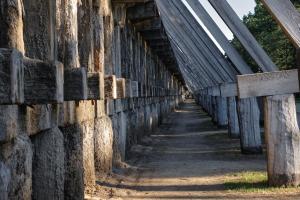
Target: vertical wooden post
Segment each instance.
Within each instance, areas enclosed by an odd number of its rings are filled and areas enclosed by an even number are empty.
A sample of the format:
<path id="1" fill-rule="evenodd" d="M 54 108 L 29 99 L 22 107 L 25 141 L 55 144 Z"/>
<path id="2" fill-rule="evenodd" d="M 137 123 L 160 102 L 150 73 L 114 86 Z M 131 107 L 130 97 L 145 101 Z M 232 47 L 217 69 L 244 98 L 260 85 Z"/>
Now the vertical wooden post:
<path id="1" fill-rule="evenodd" d="M 238 118 L 237 108 L 236 101 L 235 97 L 228 97 L 227 100 L 227 106 L 228 112 L 227 110 L 228 116 L 228 129 L 229 137 L 232 138 L 239 138 L 240 136 L 240 131 L 239 127 Z"/>

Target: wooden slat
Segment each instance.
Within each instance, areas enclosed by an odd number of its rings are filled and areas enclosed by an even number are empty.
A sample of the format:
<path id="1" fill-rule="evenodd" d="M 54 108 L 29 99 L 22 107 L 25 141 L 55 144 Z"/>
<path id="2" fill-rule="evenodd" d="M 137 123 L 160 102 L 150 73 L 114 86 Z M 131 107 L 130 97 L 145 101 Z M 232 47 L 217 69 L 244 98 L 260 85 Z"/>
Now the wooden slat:
<path id="1" fill-rule="evenodd" d="M 271 72 L 263 73 L 237 76 L 238 84 L 238 94 L 240 98 L 256 97 L 261 96 L 266 96 L 277 95 L 299 93 L 299 87 L 298 70 L 286 70 L 284 71 Z"/>
<path id="2" fill-rule="evenodd" d="M 239 40 L 247 51 L 263 71 L 266 72 L 279 70 L 266 53 L 262 48 L 248 29 L 243 23 L 235 12 L 228 3 L 227 1 L 221 0 L 209 0 L 209 1 L 233 33 Z"/>
<path id="3" fill-rule="evenodd" d="M 0 104 L 20 104 L 24 102 L 24 79 L 23 58 L 22 53 L 18 51 L 15 49 L 6 49 L 0 48 Z"/>
<path id="4" fill-rule="evenodd" d="M 277 1 L 271 0 L 261 0 L 262 2 L 283 29 L 286 33 L 295 46 L 296 48 L 300 48 L 300 14 L 291 2 L 290 0 L 275 0 Z"/>
<path id="5" fill-rule="evenodd" d="M 116 99 L 117 97 L 117 90 L 116 79 L 115 75 L 110 75 L 112 76 L 106 76 L 104 80 L 105 80 L 104 89 L 105 87 L 105 98 L 108 99 Z"/>
<path id="6" fill-rule="evenodd" d="M 88 95 L 87 76 L 87 72 L 86 68 L 72 68 L 70 69 L 65 69 L 64 72 L 64 100 L 66 101 L 85 100 L 86 100 Z"/>
<path id="7" fill-rule="evenodd" d="M 124 78 L 117 78 L 116 82 L 117 88 L 117 97 L 118 99 L 122 99 L 126 97 L 126 83 Z"/>
<path id="8" fill-rule="evenodd" d="M 237 51 L 229 41 L 224 34 L 217 25 L 204 8 L 199 1 L 191 0 L 187 0 L 188 3 L 210 32 L 223 49 L 234 64 L 237 70 L 240 74 L 251 74 L 252 72 L 251 68 L 246 63 Z"/>
<path id="9" fill-rule="evenodd" d="M 222 97 L 233 97 L 238 96 L 237 88 L 237 84 L 235 83 L 223 83 L 225 84 L 220 84 L 220 92 Z"/>
<path id="10" fill-rule="evenodd" d="M 40 60 L 34 59 L 24 58 L 23 62 L 24 64 L 24 100 L 25 104 L 30 105 L 38 104 L 57 103 L 63 103 L 64 99 L 64 79 L 63 64 L 59 62 L 44 62 Z"/>

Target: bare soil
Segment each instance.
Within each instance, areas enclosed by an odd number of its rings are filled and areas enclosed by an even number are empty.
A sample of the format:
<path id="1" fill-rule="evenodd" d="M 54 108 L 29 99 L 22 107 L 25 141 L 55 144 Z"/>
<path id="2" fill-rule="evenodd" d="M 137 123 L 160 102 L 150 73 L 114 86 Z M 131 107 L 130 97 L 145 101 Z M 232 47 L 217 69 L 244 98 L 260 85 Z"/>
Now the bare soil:
<path id="1" fill-rule="evenodd" d="M 266 171 L 266 155 L 241 155 L 240 150 L 239 139 L 229 139 L 226 129 L 219 129 L 211 122 L 211 118 L 196 105 L 193 100 L 187 100 L 179 109 L 172 113 L 154 133 L 144 139 L 141 145 L 134 146 L 132 149 L 132 159 L 126 162 L 123 169 L 114 170 L 113 174 L 104 178 L 98 178 L 96 193 L 90 199 L 179 199 L 278 199 L 300 199 L 300 190 L 293 190 L 293 192 L 247 192 L 231 191 L 226 188 L 224 184 L 235 173 L 246 171 Z"/>

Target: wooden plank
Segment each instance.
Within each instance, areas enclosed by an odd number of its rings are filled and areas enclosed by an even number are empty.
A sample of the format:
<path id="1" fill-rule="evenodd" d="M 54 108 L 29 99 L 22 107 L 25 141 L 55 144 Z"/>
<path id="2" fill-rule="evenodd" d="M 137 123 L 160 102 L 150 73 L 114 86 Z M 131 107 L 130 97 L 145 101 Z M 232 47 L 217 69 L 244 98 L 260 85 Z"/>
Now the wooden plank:
<path id="1" fill-rule="evenodd" d="M 23 62 L 23 58 L 22 53 L 15 49 L 6 49 L 0 48 L 0 104 L 20 104 L 24 102 L 24 77 Z"/>
<path id="2" fill-rule="evenodd" d="M 131 85 L 132 92 L 132 97 L 139 97 L 138 82 L 136 81 L 131 81 L 131 82 L 132 87 Z"/>
<path id="3" fill-rule="evenodd" d="M 64 99 L 64 79 L 63 64 L 59 62 L 44 62 L 40 60 L 34 59 L 24 58 L 23 62 L 24 64 L 24 99 L 25 97 L 24 103 L 28 105 L 42 104 L 55 103 L 63 103 Z"/>
<path id="4" fill-rule="evenodd" d="M 279 70 L 257 41 L 248 29 L 243 23 L 235 12 L 228 3 L 227 1 L 221 0 L 209 0 L 210 4 L 213 6 L 220 16 L 231 30 L 233 33 L 239 40 L 247 51 L 263 71 L 266 72 Z"/>
<path id="5" fill-rule="evenodd" d="M 126 83 L 124 78 L 117 78 L 116 82 L 117 88 L 117 97 L 118 99 L 122 99 L 126 97 Z"/>
<path id="6" fill-rule="evenodd" d="M 237 51 L 229 41 L 221 30 L 201 4 L 199 1 L 191 0 L 187 0 L 188 3 L 210 32 L 226 53 L 235 66 L 235 67 L 240 74 L 251 74 L 252 72 L 251 68 L 248 65 Z"/>
<path id="7" fill-rule="evenodd" d="M 86 68 L 72 68 L 70 69 L 65 69 L 64 72 L 64 100 L 67 101 L 86 100 L 88 96 L 87 72 Z"/>
<path id="8" fill-rule="evenodd" d="M 148 3 L 142 4 L 135 5 L 137 6 L 129 7 L 127 10 L 127 19 L 133 21 L 131 22 L 135 22 L 149 19 L 158 17 L 159 16 L 157 11 L 156 6 L 153 1 Z"/>
<path id="9" fill-rule="evenodd" d="M 299 87 L 298 70 L 286 70 L 284 71 L 271 72 L 263 73 L 237 76 L 238 84 L 238 97 L 242 98 L 277 95 L 299 93 Z"/>
<path id="10" fill-rule="evenodd" d="M 125 98 L 131 98 L 132 96 L 132 91 L 131 86 L 132 84 L 130 79 L 126 79 L 125 82 Z"/>
<path id="11" fill-rule="evenodd" d="M 87 74 L 88 88 L 88 100 L 99 100 L 101 99 L 100 95 L 101 85 L 100 87 L 101 82 L 100 77 L 100 73 L 94 73 L 90 72 Z"/>
<path id="12" fill-rule="evenodd" d="M 105 80 L 104 89 L 105 87 L 105 98 L 108 99 L 117 99 L 117 88 L 116 79 L 115 75 L 110 75 L 112 76 L 106 76 L 104 80 Z"/>
<path id="13" fill-rule="evenodd" d="M 277 1 L 271 0 L 261 0 L 261 1 L 269 11 L 271 14 L 283 29 L 293 43 L 296 48 L 300 48 L 300 14 L 291 2 L 292 1 L 286 0 L 275 0 Z"/>
<path id="14" fill-rule="evenodd" d="M 220 95 L 223 97 L 233 97 L 238 96 L 237 85 L 236 83 L 222 83 L 224 84 L 220 84 Z"/>
<path id="15" fill-rule="evenodd" d="M 211 96 L 220 96 L 220 87 L 218 86 L 214 86 L 210 88 L 211 92 Z"/>

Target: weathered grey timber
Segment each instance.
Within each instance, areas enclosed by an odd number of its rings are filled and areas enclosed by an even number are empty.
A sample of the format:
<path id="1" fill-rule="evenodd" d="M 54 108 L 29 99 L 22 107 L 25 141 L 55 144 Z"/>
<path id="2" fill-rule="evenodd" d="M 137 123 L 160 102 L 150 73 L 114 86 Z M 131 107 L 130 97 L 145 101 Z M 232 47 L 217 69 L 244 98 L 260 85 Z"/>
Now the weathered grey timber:
<path id="1" fill-rule="evenodd" d="M 300 23 L 299 25 L 300 18 L 300 14 L 290 0 L 278 0 L 274 1 L 270 0 L 261 0 L 261 1 L 269 11 L 286 33 L 289 38 L 294 45 L 295 46 L 299 48 L 300 46 Z"/>
<path id="2" fill-rule="evenodd" d="M 63 66 L 62 63 L 56 62 L 44 62 L 40 60 L 26 58 L 23 60 L 24 68 L 24 99 L 25 104 L 31 105 L 35 104 L 58 103 L 62 103 L 64 98 L 63 94 L 64 86 L 63 84 L 64 80 Z M 69 87 L 67 91 L 70 89 Z"/>
<path id="3" fill-rule="evenodd" d="M 228 3 L 227 1 L 219 0 L 209 0 L 212 6 L 213 6 L 220 16 L 243 45 L 247 51 L 253 58 L 259 66 L 264 72 L 271 71 L 275 71 L 278 69 L 256 40 L 245 25 L 244 25 L 240 19 Z"/>
<path id="4" fill-rule="evenodd" d="M 64 100 L 66 101 L 83 100 L 87 99 L 88 94 L 87 91 L 87 72 L 85 68 L 72 68 L 70 69 L 66 69 L 64 72 Z"/>
<path id="5" fill-rule="evenodd" d="M 229 137 L 232 138 L 239 138 L 240 136 L 240 130 L 238 122 L 237 104 L 235 100 L 235 97 L 227 97 L 227 107 L 228 111 L 227 114 L 231 116 L 228 116 L 228 129 Z"/>
<path id="6" fill-rule="evenodd" d="M 18 51 L 15 49 L 6 49 L 0 48 L 0 69 L 1 73 L 0 82 L 0 104 L 20 104 L 24 102 L 24 75 L 23 58 L 22 53 Z"/>
<path id="7" fill-rule="evenodd" d="M 300 183 L 300 136 L 299 128 L 297 123 L 296 116 L 295 100 L 294 95 L 279 95 L 275 96 L 265 97 L 264 101 L 265 121 L 265 127 L 267 144 L 268 156 L 268 172 L 269 184 L 273 186 L 298 186 Z"/>
<path id="8" fill-rule="evenodd" d="M 116 81 L 117 98 L 120 99 L 125 98 L 126 95 L 125 80 L 124 78 L 118 78 Z"/>
<path id="9" fill-rule="evenodd" d="M 242 75 L 238 76 L 238 94 L 240 98 L 256 97 L 261 96 L 279 95 L 286 94 L 291 94 L 299 92 L 299 85 L 298 70 L 283 70 L 285 71 L 269 72 L 262 73 L 247 75 Z"/>

